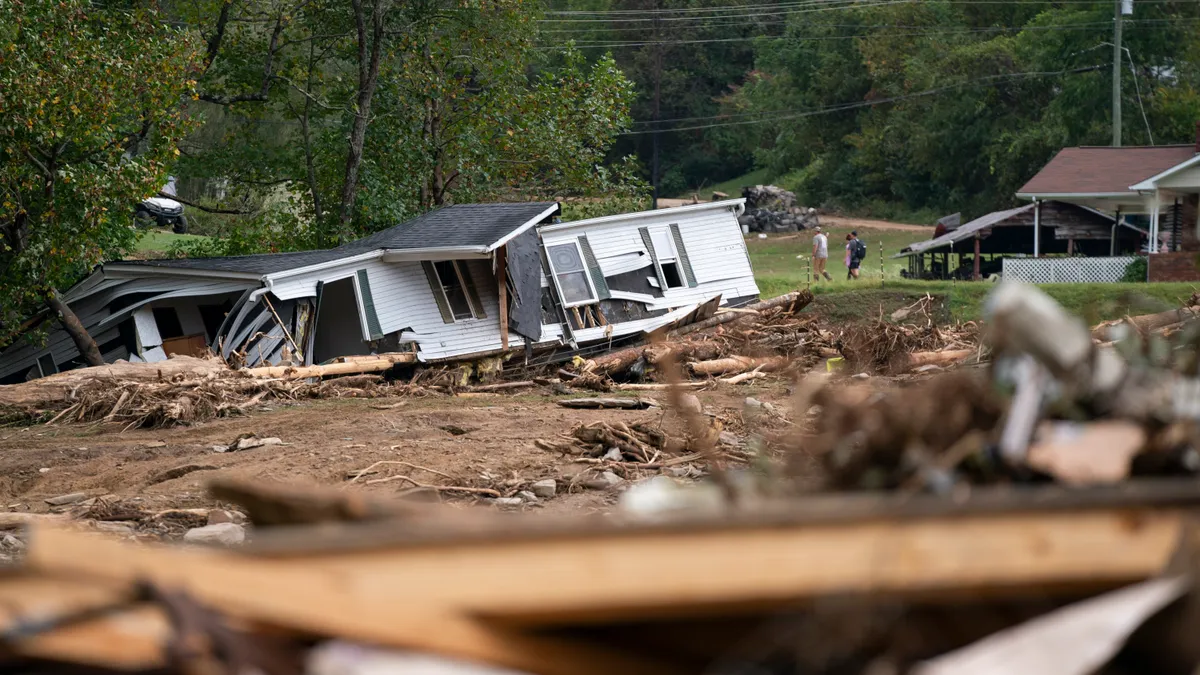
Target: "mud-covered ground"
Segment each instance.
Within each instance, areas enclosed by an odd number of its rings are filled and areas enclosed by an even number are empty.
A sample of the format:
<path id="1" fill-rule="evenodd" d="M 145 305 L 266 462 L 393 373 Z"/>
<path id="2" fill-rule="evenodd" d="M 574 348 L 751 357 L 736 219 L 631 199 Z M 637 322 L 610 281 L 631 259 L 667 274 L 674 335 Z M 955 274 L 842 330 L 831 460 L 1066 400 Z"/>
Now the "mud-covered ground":
<path id="1" fill-rule="evenodd" d="M 572 410 L 556 405 L 562 397 L 532 393 L 416 398 L 332 399 L 266 405 L 251 409 L 248 415 L 167 429 L 125 429 L 112 424 L 13 427 L 0 429 L 0 509 L 41 512 L 52 509 L 44 499 L 72 493 L 136 501 L 147 510 L 215 506 L 205 491 L 206 480 L 219 476 L 344 486 L 361 470 L 383 459 L 409 463 L 381 465 L 346 488 L 384 496 L 409 492 L 413 485 L 402 479 L 368 484 L 372 480 L 403 474 L 428 485 L 462 485 L 496 488 L 548 478 L 560 480 L 560 495 L 528 508 L 554 510 L 604 510 L 615 500 L 617 492 L 565 487 L 581 472 L 593 466 L 536 446 L 535 440 L 560 441 L 578 424 L 600 421 L 679 423 L 660 408 L 645 410 Z M 697 393 L 707 412 L 725 420 L 730 433 L 743 433 L 740 423 L 744 399 L 749 396 L 787 407 L 786 382 L 774 381 L 765 386 L 729 385 Z M 213 446 L 226 446 L 243 434 L 280 438 L 284 444 L 232 452 L 216 452 Z M 191 473 L 165 480 L 165 473 L 191 465 Z M 446 499 L 471 501 L 469 496 L 444 491 Z M 666 403 L 664 392 L 648 392 L 645 396 Z"/>

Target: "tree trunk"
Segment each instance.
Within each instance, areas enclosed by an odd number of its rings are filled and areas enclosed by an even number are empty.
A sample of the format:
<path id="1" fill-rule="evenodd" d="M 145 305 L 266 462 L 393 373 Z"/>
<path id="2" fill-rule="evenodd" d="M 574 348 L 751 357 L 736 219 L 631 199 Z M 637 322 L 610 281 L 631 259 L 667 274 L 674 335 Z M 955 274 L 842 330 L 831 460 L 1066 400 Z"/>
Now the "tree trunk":
<path id="1" fill-rule="evenodd" d="M 743 309 L 757 312 L 774 307 L 788 305 L 791 313 L 798 312 L 813 301 L 814 297 L 811 291 L 803 290 L 790 293 L 747 306 Z M 670 336 L 680 336 L 714 327 L 721 324 L 740 319 L 752 319 L 754 315 L 740 312 L 719 312 L 717 315 L 706 320 L 681 327 L 671 332 Z"/>
<path id="2" fill-rule="evenodd" d="M 369 33 L 362 0 L 353 0 L 352 5 L 354 12 L 357 32 L 359 81 L 344 177 L 339 216 L 339 238 L 346 234 L 353 215 L 353 207 L 356 200 L 359 172 L 362 161 L 366 130 L 369 124 L 372 97 L 377 85 L 383 46 L 386 8 L 390 0 L 377 0 L 371 12 Z"/>
<path id="3" fill-rule="evenodd" d="M 57 314 L 64 329 L 73 340 L 78 351 L 91 366 L 103 366 L 105 363 L 96 344 L 77 316 L 62 299 L 56 290 L 51 290 L 47 296 L 47 306 Z"/>
<path id="4" fill-rule="evenodd" d="M 915 368 L 927 365 L 949 365 L 966 359 L 975 354 L 976 350 L 967 349 L 965 350 L 945 350 L 934 352 L 916 352 L 909 354 L 907 364 L 909 368 Z"/>
<path id="5" fill-rule="evenodd" d="M 717 375 L 735 373 L 739 373 L 756 369 L 760 369 L 765 372 L 773 372 L 783 369 L 788 365 L 789 359 L 781 356 L 759 358 L 740 356 L 733 356 L 714 360 L 697 362 L 690 364 L 691 371 L 697 375 Z"/>

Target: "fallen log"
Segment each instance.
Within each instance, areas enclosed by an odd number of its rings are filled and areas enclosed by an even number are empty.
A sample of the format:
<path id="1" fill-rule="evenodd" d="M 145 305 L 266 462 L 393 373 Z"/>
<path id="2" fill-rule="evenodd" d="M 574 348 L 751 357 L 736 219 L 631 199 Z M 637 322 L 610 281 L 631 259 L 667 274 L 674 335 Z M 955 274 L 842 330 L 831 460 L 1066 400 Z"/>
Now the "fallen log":
<path id="1" fill-rule="evenodd" d="M 1101 342 L 1109 342 L 1115 340 L 1120 331 L 1119 327 L 1130 323 L 1139 332 L 1147 332 L 1200 317 L 1200 307 L 1185 307 L 1152 314 L 1140 315 L 1119 320 L 1104 322 L 1093 328 L 1091 334 L 1092 338 Z"/>
<path id="2" fill-rule="evenodd" d="M 914 368 L 926 365 L 945 365 L 959 362 L 967 358 L 976 353 L 975 350 L 968 349 L 964 350 L 945 350 L 933 352 L 917 352 L 908 355 L 908 368 Z"/>
<path id="3" fill-rule="evenodd" d="M 668 389 L 674 385 L 663 383 L 647 383 L 645 384 L 617 384 L 613 386 L 614 389 L 624 391 L 663 391 Z M 688 389 L 699 388 L 709 386 L 709 382 L 680 382 L 677 386 Z"/>
<path id="4" fill-rule="evenodd" d="M 533 381 L 518 381 L 516 382 L 507 382 L 487 385 L 473 386 L 467 391 L 474 392 L 487 392 L 500 391 L 535 386 L 538 384 Z"/>
<path id="5" fill-rule="evenodd" d="M 47 404 L 58 404 L 70 400 L 72 391 L 87 383 L 96 381 L 131 382 L 155 382 L 171 380 L 179 376 L 187 376 L 198 380 L 210 376 L 228 375 L 232 372 L 223 362 L 213 359 L 204 359 L 187 356 L 174 356 L 166 360 L 154 363 L 132 363 L 122 360 L 108 365 L 76 369 L 18 384 L 0 386 L 0 407 L 32 408 Z"/>
<path id="6" fill-rule="evenodd" d="M 700 375 L 716 375 L 746 372 L 752 370 L 758 370 L 762 372 L 772 372 L 783 369 L 788 364 L 789 358 L 780 356 L 772 357 L 758 357 L 732 356 L 724 358 L 693 363 L 689 366 L 693 374 Z"/>
<path id="7" fill-rule="evenodd" d="M 417 356 L 411 352 L 402 353 L 373 355 L 369 357 L 357 357 L 344 362 L 310 366 L 267 366 L 246 369 L 239 371 L 253 377 L 293 379 L 386 371 L 399 363 L 413 363 Z"/>
<path id="8" fill-rule="evenodd" d="M 799 311 L 813 301 L 814 297 L 810 290 L 802 290 L 783 295 L 778 297 L 752 304 L 742 309 L 748 312 L 730 312 L 721 313 L 706 320 L 688 325 L 672 331 L 669 335 L 674 336 L 680 336 L 714 327 L 732 321 L 740 319 L 752 319 L 754 314 L 747 313 L 752 312 L 757 313 L 770 308 L 791 305 L 791 312 Z"/>
<path id="9" fill-rule="evenodd" d="M 558 401 L 558 406 L 575 409 L 644 409 L 654 406 L 653 402 L 641 399 L 621 398 L 582 398 Z"/>
<path id="10" fill-rule="evenodd" d="M 593 360 L 585 366 L 585 371 L 604 375 L 621 372 L 631 367 L 642 355 L 647 346 L 638 345 L 603 355 Z"/>
<path id="11" fill-rule="evenodd" d="M 722 350 L 722 346 L 716 342 L 706 341 L 690 341 L 688 342 L 655 344 L 646 347 L 645 354 L 647 362 L 656 366 L 662 363 L 669 357 L 678 362 L 686 360 L 701 361 L 714 359 L 720 357 Z"/>

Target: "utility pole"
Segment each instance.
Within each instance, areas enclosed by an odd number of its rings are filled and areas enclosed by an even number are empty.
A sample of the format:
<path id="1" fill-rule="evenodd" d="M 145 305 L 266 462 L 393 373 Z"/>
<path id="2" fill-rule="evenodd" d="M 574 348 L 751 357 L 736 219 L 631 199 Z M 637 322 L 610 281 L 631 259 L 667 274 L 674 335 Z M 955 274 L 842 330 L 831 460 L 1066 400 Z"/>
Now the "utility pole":
<path id="1" fill-rule="evenodd" d="M 1114 36 L 1113 40 L 1114 52 L 1112 67 L 1112 147 L 1118 147 L 1122 146 L 1121 78 L 1123 58 L 1122 47 L 1123 16 L 1132 15 L 1133 0 L 1116 0 L 1114 18 Z"/>
<path id="2" fill-rule="evenodd" d="M 654 29 L 655 50 L 654 61 L 654 94 L 653 107 L 654 131 L 652 135 L 652 163 L 651 172 L 652 194 L 652 209 L 658 209 L 660 160 L 659 153 L 660 133 L 659 129 L 661 94 L 662 50 L 659 11 L 661 7 L 661 0 L 655 0 L 654 5 L 655 10 L 653 23 Z"/>

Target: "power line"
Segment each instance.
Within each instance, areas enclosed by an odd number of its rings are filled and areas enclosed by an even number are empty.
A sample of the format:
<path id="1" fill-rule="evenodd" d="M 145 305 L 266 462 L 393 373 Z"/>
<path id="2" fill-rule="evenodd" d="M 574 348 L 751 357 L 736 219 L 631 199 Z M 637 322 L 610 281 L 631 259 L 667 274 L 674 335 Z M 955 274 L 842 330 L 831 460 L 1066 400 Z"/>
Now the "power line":
<path id="1" fill-rule="evenodd" d="M 655 9 L 597 10 L 547 10 L 543 14 L 552 15 L 595 15 L 697 13 L 733 11 L 826 5 L 832 5 L 840 2 L 848 8 L 864 4 L 874 0 L 798 0 L 791 2 L 785 2 L 751 5 L 736 4 L 704 7 L 690 7 Z M 952 0 L 952 5 L 1019 5 L 1046 4 L 1046 0 Z M 1097 5 L 1096 0 L 1055 0 L 1054 5 Z M 1179 0 L 1137 0 L 1142 4 L 1169 4 Z M 907 0 L 911 2 L 918 2 L 921 0 Z"/>
<path id="2" fill-rule="evenodd" d="M 902 33 L 877 33 L 824 36 L 760 35 L 729 38 L 702 38 L 687 40 L 645 41 L 630 42 L 610 41 L 602 41 L 575 43 L 576 48 L 585 48 L 623 47 L 680 44 L 694 44 L 753 41 L 761 40 L 828 41 L 855 39 L 873 37 L 880 38 L 903 37 L 922 37 L 936 35 L 971 34 L 1011 30 L 1062 30 L 1066 29 L 1087 30 L 1109 26 L 1111 22 L 1094 22 L 1083 24 L 1065 24 L 1036 27 L 995 27 L 972 29 L 952 29 L 921 31 Z"/>
<path id="3" fill-rule="evenodd" d="M 633 27 L 576 28 L 539 30 L 540 35 L 583 35 L 639 32 L 656 30 L 651 26 L 635 26 Z M 884 24 L 820 23 L 813 26 L 819 28 L 899 29 L 919 29 L 930 28 L 930 25 Z M 693 30 L 716 29 L 727 29 L 733 27 L 755 25 L 762 22 L 752 18 L 749 20 L 732 23 L 724 20 L 680 27 Z M 1181 17 L 1174 19 L 1158 19 L 1126 20 L 1125 24 L 1149 24 L 1176 23 L 1180 21 L 1196 21 L 1200 18 Z M 1021 25 L 977 26 L 972 30 L 1009 30 L 1038 29 L 1037 26 Z M 697 17 L 697 20 L 711 21 L 712 17 Z M 1104 21 L 1104 26 L 1110 25 L 1111 21 Z M 1086 25 L 1084 24 L 1061 24 L 1065 25 Z"/>
<path id="4" fill-rule="evenodd" d="M 839 104 L 800 111 L 793 114 L 777 115 L 769 118 L 660 129 L 629 131 L 618 134 L 622 136 L 639 135 L 655 133 L 700 130 L 712 128 L 738 126 L 784 121 L 843 111 L 920 98 L 966 87 L 981 86 L 1001 80 L 1009 81 L 1096 71 L 1103 68 L 1107 68 L 1109 64 L 1098 65 L 1058 71 L 1048 71 L 1017 73 L 990 76 L 915 93 L 869 101 L 861 101 Z M 787 111 L 773 111 L 765 114 L 774 114 Z M 724 116 L 716 116 L 712 119 L 718 119 Z"/>
<path id="5" fill-rule="evenodd" d="M 1112 22 L 1092 22 L 1088 23 L 1047 25 L 1043 26 L 1013 26 L 934 30 L 903 33 L 873 33 L 849 35 L 815 36 L 780 35 L 761 35 L 725 38 L 704 38 L 677 40 L 646 41 L 609 41 L 577 42 L 572 45 L 579 49 L 598 49 L 668 45 L 732 43 L 765 40 L 769 41 L 786 40 L 797 42 L 820 42 L 869 38 L 922 37 L 946 35 L 977 34 L 1010 30 L 1021 32 L 1028 31 L 1061 30 L 1091 30 L 1109 26 Z M 1200 18 L 1182 18 L 1167 20 L 1146 20 L 1141 26 L 1161 25 L 1171 27 L 1183 22 L 1199 22 Z M 562 49 L 561 45 L 538 48 L 542 50 L 553 50 Z"/>
<path id="6" fill-rule="evenodd" d="M 816 12 L 846 9 L 857 9 L 904 4 L 909 4 L 918 0 L 871 0 L 870 2 L 858 3 L 849 5 L 825 6 L 813 6 L 807 9 L 792 10 L 785 12 L 765 12 L 724 14 L 717 17 L 704 17 L 707 18 L 726 18 L 742 16 L 778 16 L 796 14 L 804 14 Z M 677 16 L 654 18 L 634 18 L 624 19 L 602 18 L 560 19 L 538 19 L 542 23 L 610 23 L 616 21 L 627 23 L 634 22 L 673 21 L 694 21 L 697 17 Z"/>
<path id="7" fill-rule="evenodd" d="M 792 13 L 801 14 L 822 11 L 862 9 L 899 4 L 914 4 L 921 0 L 809 0 L 801 2 L 754 5 L 731 5 L 715 7 L 665 9 L 602 10 L 546 11 L 544 15 L 582 18 L 548 18 L 538 19 L 543 23 L 576 23 L 653 21 L 653 15 L 684 15 L 660 17 L 661 21 L 710 19 L 715 18 L 737 18 L 741 16 L 773 16 Z M 1044 0 L 953 0 L 954 5 L 1021 5 L 1044 4 Z M 1094 5 L 1096 0 L 1057 0 L 1056 5 Z M 1145 4 L 1166 4 L 1177 0 L 1138 0 Z M 685 16 L 688 14 L 707 14 L 708 16 Z M 635 18 L 618 18 L 627 16 Z"/>

